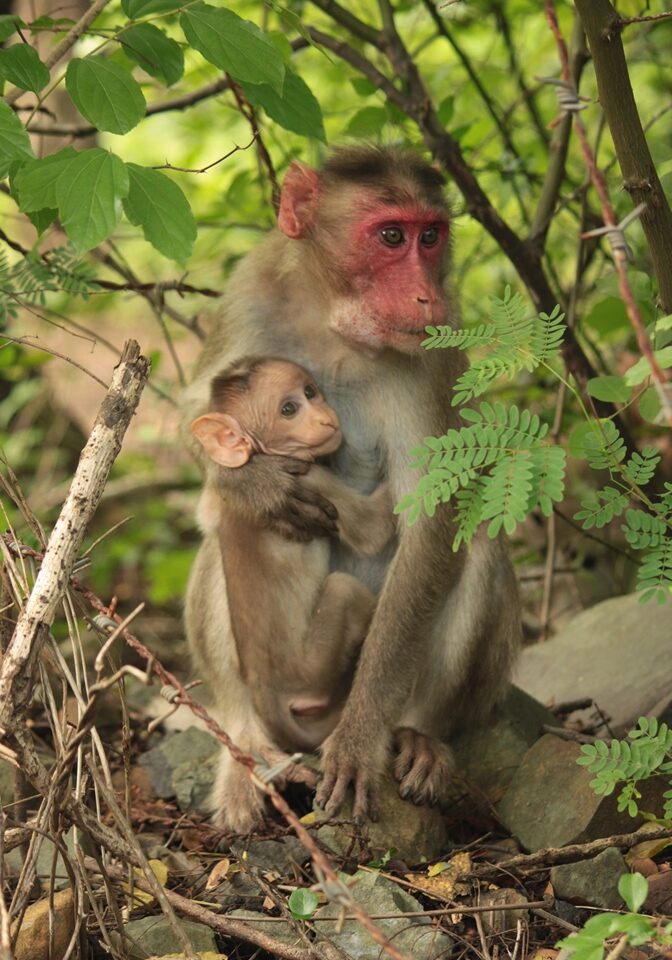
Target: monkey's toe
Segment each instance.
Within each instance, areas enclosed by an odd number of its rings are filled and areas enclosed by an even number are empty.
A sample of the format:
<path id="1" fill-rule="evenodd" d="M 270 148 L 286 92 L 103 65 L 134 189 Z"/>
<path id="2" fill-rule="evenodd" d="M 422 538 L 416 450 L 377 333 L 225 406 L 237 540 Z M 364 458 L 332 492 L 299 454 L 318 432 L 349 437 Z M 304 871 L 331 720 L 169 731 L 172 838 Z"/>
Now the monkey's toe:
<path id="1" fill-rule="evenodd" d="M 399 728 L 395 733 L 395 744 L 398 751 L 394 766 L 394 774 L 399 783 L 399 793 L 401 797 L 419 805 L 428 804 L 433 806 L 444 801 L 449 794 L 450 782 L 455 770 L 455 766 L 451 751 L 446 744 L 410 728 Z"/>

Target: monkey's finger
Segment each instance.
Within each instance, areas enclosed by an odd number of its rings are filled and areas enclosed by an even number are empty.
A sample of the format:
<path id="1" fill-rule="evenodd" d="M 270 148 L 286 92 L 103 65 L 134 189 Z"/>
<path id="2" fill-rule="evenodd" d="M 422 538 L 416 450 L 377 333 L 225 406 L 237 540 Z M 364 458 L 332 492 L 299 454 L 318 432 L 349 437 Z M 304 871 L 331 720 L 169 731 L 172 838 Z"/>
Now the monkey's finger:
<path id="1" fill-rule="evenodd" d="M 401 782 L 408 773 L 412 766 L 414 757 L 414 745 L 411 731 L 401 729 L 396 731 L 395 736 L 395 747 L 399 751 L 394 763 L 394 775 L 397 781 Z"/>
<path id="2" fill-rule="evenodd" d="M 367 819 L 377 822 L 379 815 L 376 791 L 365 776 L 359 775 L 355 781 L 355 799 L 353 807 L 353 815 L 356 821 L 360 823 Z"/>
<path id="3" fill-rule="evenodd" d="M 338 517 L 338 510 L 332 502 L 317 492 L 298 484 L 293 493 L 294 499 L 325 514 L 329 518 L 336 520 Z"/>
<path id="4" fill-rule="evenodd" d="M 317 785 L 319 778 L 318 772 L 302 764 L 294 764 L 286 769 L 285 778 L 288 783 L 302 784 L 313 790 Z"/>

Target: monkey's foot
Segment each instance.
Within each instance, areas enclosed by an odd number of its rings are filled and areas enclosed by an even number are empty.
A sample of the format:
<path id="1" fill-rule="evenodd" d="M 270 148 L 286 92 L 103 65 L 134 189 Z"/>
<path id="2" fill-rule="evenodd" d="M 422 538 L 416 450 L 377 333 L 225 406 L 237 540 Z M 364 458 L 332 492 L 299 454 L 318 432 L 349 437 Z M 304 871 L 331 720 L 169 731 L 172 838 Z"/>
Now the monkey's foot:
<path id="1" fill-rule="evenodd" d="M 354 789 L 353 816 L 358 822 L 367 819 L 375 821 L 379 819 L 378 804 L 378 784 L 386 765 L 388 753 L 386 740 L 377 741 L 371 734 L 366 743 L 360 745 L 356 736 L 339 727 L 325 742 L 321 749 L 324 774 L 316 793 L 316 804 L 332 816 L 340 810 L 350 784 Z"/>
<path id="2" fill-rule="evenodd" d="M 418 805 L 427 804 L 433 806 L 444 801 L 448 797 L 451 780 L 455 772 L 455 762 L 450 748 L 439 740 L 421 733 L 410 727 L 403 727 L 396 730 L 394 736 L 395 747 L 398 752 L 394 764 L 394 774 L 399 784 L 399 794 L 404 799 L 408 799 Z"/>

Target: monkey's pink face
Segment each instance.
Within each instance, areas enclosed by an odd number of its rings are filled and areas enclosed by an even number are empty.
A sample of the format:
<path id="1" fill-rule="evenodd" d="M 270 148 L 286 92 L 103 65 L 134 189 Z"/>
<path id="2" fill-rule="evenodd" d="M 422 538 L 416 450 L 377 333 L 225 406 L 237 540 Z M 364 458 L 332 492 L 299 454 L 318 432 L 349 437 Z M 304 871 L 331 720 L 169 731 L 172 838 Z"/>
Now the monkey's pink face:
<path id="1" fill-rule="evenodd" d="M 388 347 L 407 353 L 415 352 L 424 338 L 426 326 L 445 323 L 448 303 L 441 282 L 448 232 L 448 223 L 444 211 L 428 208 L 395 208 L 382 205 L 360 221 L 353 232 L 350 249 L 344 257 L 343 272 L 349 279 L 349 291 L 335 302 L 329 324 L 346 339 L 376 351 Z"/>

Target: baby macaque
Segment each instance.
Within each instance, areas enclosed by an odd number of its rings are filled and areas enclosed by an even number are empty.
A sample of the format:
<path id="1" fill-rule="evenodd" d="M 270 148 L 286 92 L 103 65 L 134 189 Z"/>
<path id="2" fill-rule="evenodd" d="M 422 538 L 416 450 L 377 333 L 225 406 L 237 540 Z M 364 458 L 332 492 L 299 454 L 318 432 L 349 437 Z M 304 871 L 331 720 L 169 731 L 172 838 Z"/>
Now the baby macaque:
<path id="1" fill-rule="evenodd" d="M 335 727 L 351 686 L 359 652 L 375 609 L 376 596 L 348 572 L 329 572 L 330 543 L 323 538 L 298 543 L 263 525 L 242 501 L 227 494 L 217 497 L 219 539 L 231 622 L 242 679 L 249 689 L 256 712 L 276 745 L 284 750 L 311 750 L 319 746 Z M 300 366 L 283 359 L 246 358 L 212 379 L 211 410 L 190 425 L 212 463 L 225 468 L 240 468 L 256 455 L 277 455 L 312 462 L 304 483 L 330 501 L 338 512 L 338 535 L 353 551 L 364 556 L 376 556 L 393 536 L 396 526 L 387 484 L 383 483 L 368 497 L 345 485 L 332 471 L 312 461 L 335 452 L 343 441 L 337 413 L 327 404 L 312 376 Z"/>

